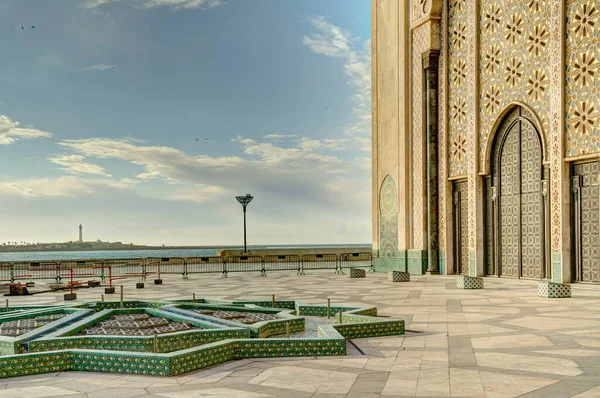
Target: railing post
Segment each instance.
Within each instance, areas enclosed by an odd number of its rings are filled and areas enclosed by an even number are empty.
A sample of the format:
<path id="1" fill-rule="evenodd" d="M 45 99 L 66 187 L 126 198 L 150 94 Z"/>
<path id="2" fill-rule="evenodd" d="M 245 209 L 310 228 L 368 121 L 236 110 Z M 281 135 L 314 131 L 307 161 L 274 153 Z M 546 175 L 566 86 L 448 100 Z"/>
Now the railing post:
<path id="1" fill-rule="evenodd" d="M 102 267 L 101 270 L 101 279 L 104 284 L 105 280 L 105 276 L 104 261 L 100 261 L 100 266 Z"/>

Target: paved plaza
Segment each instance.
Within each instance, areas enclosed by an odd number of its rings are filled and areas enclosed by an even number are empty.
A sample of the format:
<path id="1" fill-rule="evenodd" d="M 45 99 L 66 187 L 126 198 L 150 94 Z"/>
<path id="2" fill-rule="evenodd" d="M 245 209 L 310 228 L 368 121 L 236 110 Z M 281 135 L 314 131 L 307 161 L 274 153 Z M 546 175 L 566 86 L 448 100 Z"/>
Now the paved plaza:
<path id="1" fill-rule="evenodd" d="M 148 279 L 145 289 L 135 289 L 135 280 L 125 281 L 125 300 L 191 299 L 193 292 L 198 297 L 233 299 L 270 299 L 273 293 L 277 299 L 303 300 L 311 304 L 326 304 L 328 297 L 336 304 L 377 306 L 379 315 L 405 319 L 407 332 L 404 336 L 370 339 L 356 339 L 349 343 L 348 356 L 336 357 L 239 360 L 179 377 L 167 378 L 76 372 L 57 373 L 0 380 L 0 398 L 37 397 L 132 397 L 145 396 L 178 398 L 211 397 L 265 398 L 270 397 L 369 397 L 392 396 L 481 397 L 600 397 L 600 286 L 573 285 L 573 299 L 545 299 L 537 297 L 537 281 L 485 278 L 485 290 L 457 290 L 452 276 L 413 276 L 409 283 L 389 283 L 384 273 L 368 273 L 366 279 L 350 279 L 344 275 L 314 271 L 300 277 L 291 272 L 270 273 L 266 278 L 255 273 L 231 274 L 226 280 L 214 275 L 194 276 L 186 281 L 174 276 L 164 276 L 164 285 L 155 285 Z M 45 293 L 27 297 L 10 297 L 11 304 L 62 304 L 63 294 Z M 100 300 L 103 288 L 77 290 L 78 298 L 83 301 Z M 118 288 L 116 295 L 106 296 L 107 300 L 119 300 Z"/>

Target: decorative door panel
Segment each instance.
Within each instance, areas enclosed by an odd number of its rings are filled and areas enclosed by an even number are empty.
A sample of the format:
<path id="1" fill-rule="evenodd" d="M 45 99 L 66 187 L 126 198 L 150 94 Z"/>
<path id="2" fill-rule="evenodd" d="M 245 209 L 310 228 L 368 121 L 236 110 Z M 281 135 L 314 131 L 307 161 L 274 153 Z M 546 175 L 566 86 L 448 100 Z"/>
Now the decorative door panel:
<path id="1" fill-rule="evenodd" d="M 456 273 L 467 275 L 469 274 L 468 234 L 468 185 L 466 181 L 464 182 L 458 182 L 454 184 L 454 206 L 455 217 L 454 228 L 455 250 L 457 262 Z"/>
<path id="2" fill-rule="evenodd" d="M 485 194 L 485 201 L 484 203 L 485 207 L 484 211 L 485 217 L 485 275 L 495 275 L 495 270 L 494 257 L 495 253 L 494 248 L 494 235 L 493 231 L 494 223 L 494 213 L 492 189 L 492 179 L 488 177 L 484 180 Z"/>
<path id="3" fill-rule="evenodd" d="M 508 133 L 504 143 L 500 157 L 500 254 L 501 258 L 500 263 L 501 275 L 519 277 L 519 255 L 520 221 L 520 160 L 519 127 L 520 123 L 516 123 Z"/>
<path id="4" fill-rule="evenodd" d="M 541 191 L 542 169 L 542 157 L 540 141 L 537 134 L 531 125 L 526 122 L 521 122 L 521 230 L 521 254 L 522 276 L 526 278 L 542 279 L 543 251 L 543 239 L 540 233 L 543 229 L 543 205 Z"/>
<path id="5" fill-rule="evenodd" d="M 576 280 L 586 282 L 600 282 L 600 188 L 598 184 L 598 176 L 600 172 L 600 166 L 598 162 L 573 165 L 573 178 L 577 183 L 574 188 L 574 215 L 573 220 L 575 224 L 575 254 Z"/>
<path id="6" fill-rule="evenodd" d="M 531 121 L 523 116 L 523 109 L 517 108 L 507 115 L 500 126 L 492 149 L 491 168 L 492 174 L 486 181 L 485 189 L 486 193 L 486 270 L 488 274 L 496 273 L 500 276 L 521 277 L 539 279 L 545 276 L 547 228 L 546 216 L 547 208 L 543 187 L 547 187 L 547 179 L 543 174 L 543 156 L 540 136 Z"/>

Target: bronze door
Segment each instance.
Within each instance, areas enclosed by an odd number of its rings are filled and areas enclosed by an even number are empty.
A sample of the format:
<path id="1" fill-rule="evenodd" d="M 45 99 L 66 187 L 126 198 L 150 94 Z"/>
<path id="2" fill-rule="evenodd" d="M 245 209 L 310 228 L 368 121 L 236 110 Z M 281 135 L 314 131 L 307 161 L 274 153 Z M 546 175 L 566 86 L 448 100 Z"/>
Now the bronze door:
<path id="1" fill-rule="evenodd" d="M 486 267 L 488 274 L 495 271 L 499 276 L 520 277 L 535 279 L 540 279 L 545 276 L 546 250 L 546 207 L 542 188 L 546 186 L 543 180 L 542 150 L 540 138 L 534 126 L 526 119 L 519 117 L 519 109 L 509 115 L 502 126 L 493 152 L 492 165 L 492 177 L 486 185 L 486 199 L 491 209 L 485 221 L 487 225 L 486 238 L 490 242 L 486 246 L 488 263 Z"/>
<path id="2" fill-rule="evenodd" d="M 456 261 L 455 273 L 465 275 L 469 274 L 468 236 L 468 183 L 466 181 L 454 183 L 454 233 Z"/>
<path id="3" fill-rule="evenodd" d="M 599 200 L 600 192 L 598 178 L 600 170 L 599 162 L 591 162 L 573 165 L 572 187 L 573 191 L 574 254 L 575 274 L 574 280 L 585 282 L 600 282 L 600 217 Z"/>

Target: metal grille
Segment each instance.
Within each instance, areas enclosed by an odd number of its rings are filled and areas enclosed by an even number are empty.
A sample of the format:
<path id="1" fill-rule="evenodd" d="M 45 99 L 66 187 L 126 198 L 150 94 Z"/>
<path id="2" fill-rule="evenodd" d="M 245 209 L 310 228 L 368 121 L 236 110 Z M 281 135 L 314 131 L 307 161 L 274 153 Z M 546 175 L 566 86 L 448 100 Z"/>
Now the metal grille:
<path id="1" fill-rule="evenodd" d="M 194 257 L 186 258 L 186 274 L 207 273 L 220 273 L 224 272 L 224 261 L 223 257 L 211 256 L 209 257 Z"/>
<path id="2" fill-rule="evenodd" d="M 578 225 L 573 229 L 579 234 L 575 236 L 575 263 L 577 267 L 577 280 L 585 282 L 600 282 L 600 203 L 599 199 L 600 193 L 598 178 L 600 171 L 600 166 L 598 162 L 593 162 L 589 163 L 579 164 L 573 166 L 573 176 L 578 177 L 579 185 L 579 198 L 574 195 L 575 206 L 578 211 L 574 217 L 574 223 Z"/>
<path id="3" fill-rule="evenodd" d="M 335 254 L 309 254 L 302 256 L 302 269 L 305 270 L 328 269 L 332 269 L 337 270 L 338 262 L 338 256 Z"/>
<path id="4" fill-rule="evenodd" d="M 299 272 L 301 268 L 301 258 L 297 255 L 265 255 L 264 258 L 264 263 L 265 271 L 276 271 L 291 270 L 295 270 Z"/>

